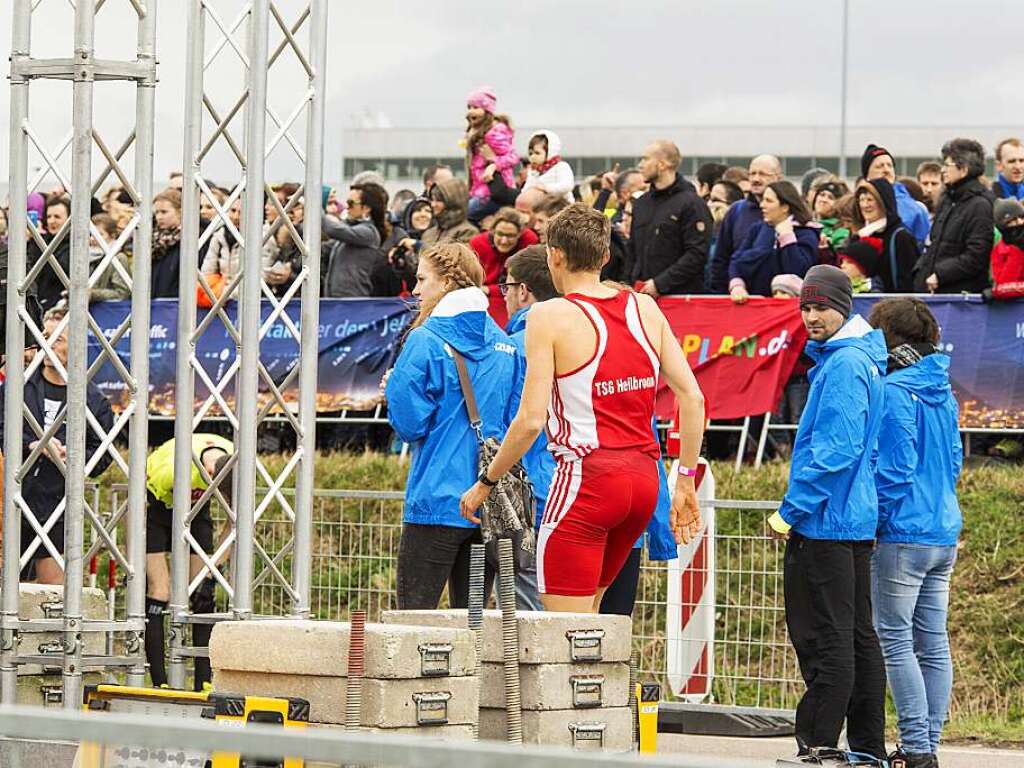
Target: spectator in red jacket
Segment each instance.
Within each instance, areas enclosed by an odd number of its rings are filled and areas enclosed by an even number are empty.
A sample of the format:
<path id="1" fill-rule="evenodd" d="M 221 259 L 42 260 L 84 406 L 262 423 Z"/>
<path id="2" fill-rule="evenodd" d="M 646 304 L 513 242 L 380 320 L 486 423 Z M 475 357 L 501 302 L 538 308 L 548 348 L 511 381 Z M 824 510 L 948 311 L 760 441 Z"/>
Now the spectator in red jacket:
<path id="1" fill-rule="evenodd" d="M 488 293 L 490 305 L 489 312 L 491 316 L 500 327 L 504 327 L 508 320 L 504 299 L 500 292 L 499 285 L 505 274 L 505 263 L 508 258 L 522 249 L 538 242 L 538 237 L 531 229 L 527 228 L 522 214 L 510 207 L 499 209 L 495 216 L 490 230 L 481 233 L 470 240 L 469 244 L 478 257 L 485 271 L 485 287 Z"/>
<path id="2" fill-rule="evenodd" d="M 1005 300 L 1024 297 L 1024 206 L 1016 198 L 1005 198 L 996 201 L 994 205 L 994 217 L 996 225 L 1003 237 L 993 248 L 991 254 L 991 269 L 993 285 L 991 292 L 992 298 Z"/>

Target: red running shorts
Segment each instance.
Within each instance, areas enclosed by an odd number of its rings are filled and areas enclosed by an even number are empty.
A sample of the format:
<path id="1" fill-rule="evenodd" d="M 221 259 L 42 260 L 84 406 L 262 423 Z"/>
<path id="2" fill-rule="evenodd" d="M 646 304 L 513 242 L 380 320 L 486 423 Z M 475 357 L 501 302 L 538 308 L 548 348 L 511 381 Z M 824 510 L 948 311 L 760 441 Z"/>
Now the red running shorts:
<path id="1" fill-rule="evenodd" d="M 597 449 L 579 461 L 558 461 L 538 538 L 537 561 L 539 593 L 562 596 L 588 596 L 609 585 L 616 578 L 636 541 L 646 528 L 656 508 L 659 492 L 659 479 L 655 460 L 649 454 L 634 450 Z"/>

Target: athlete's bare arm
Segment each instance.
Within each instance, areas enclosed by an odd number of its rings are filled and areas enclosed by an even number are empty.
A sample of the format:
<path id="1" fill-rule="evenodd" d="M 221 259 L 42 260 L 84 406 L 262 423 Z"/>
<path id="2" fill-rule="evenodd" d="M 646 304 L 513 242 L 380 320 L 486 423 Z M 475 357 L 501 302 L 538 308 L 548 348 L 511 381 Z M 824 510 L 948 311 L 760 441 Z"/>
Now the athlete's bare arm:
<path id="1" fill-rule="evenodd" d="M 704 429 L 704 398 L 677 339 L 661 310 L 649 295 L 637 295 L 643 325 L 660 358 L 661 375 L 675 395 L 679 406 L 680 464 L 694 469 L 698 462 Z M 677 475 L 670 520 L 677 543 L 688 542 L 700 531 L 700 515 L 693 478 Z"/>
<path id="2" fill-rule="evenodd" d="M 527 318 L 526 343 L 527 370 L 519 409 L 509 428 L 498 452 L 487 469 L 488 479 L 496 480 L 506 473 L 530 448 L 545 425 L 555 372 L 555 340 L 564 329 L 569 312 L 573 311 L 572 304 L 563 300 L 554 300 L 534 305 Z M 477 510 L 490 491 L 490 487 L 478 482 L 461 497 L 461 514 L 470 521 L 478 524 Z"/>

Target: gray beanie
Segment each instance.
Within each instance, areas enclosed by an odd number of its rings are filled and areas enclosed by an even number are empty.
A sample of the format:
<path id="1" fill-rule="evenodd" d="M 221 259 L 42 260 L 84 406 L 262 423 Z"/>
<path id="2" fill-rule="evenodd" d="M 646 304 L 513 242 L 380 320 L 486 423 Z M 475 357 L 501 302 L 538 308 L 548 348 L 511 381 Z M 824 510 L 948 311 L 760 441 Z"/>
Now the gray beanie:
<path id="1" fill-rule="evenodd" d="M 844 318 L 848 318 L 852 310 L 852 285 L 848 276 L 839 268 L 829 265 L 817 265 L 810 268 L 805 275 L 800 297 L 800 304 L 801 308 L 809 304 L 817 304 L 832 308 L 842 314 Z"/>

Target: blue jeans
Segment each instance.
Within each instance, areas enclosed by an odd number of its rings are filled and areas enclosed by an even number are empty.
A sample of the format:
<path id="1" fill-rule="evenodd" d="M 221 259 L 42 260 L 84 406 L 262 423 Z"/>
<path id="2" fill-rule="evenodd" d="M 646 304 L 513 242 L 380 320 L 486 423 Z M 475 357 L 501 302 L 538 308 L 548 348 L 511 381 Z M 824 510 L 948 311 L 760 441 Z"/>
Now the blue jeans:
<path id="1" fill-rule="evenodd" d="M 884 656 L 889 685 L 897 712 L 900 742 L 904 750 L 911 753 L 937 753 L 942 728 L 947 716 L 952 686 L 952 663 L 946 626 L 948 610 L 950 577 L 956 560 L 957 547 L 886 543 L 878 543 L 872 557 L 872 596 L 875 623 Z"/>

